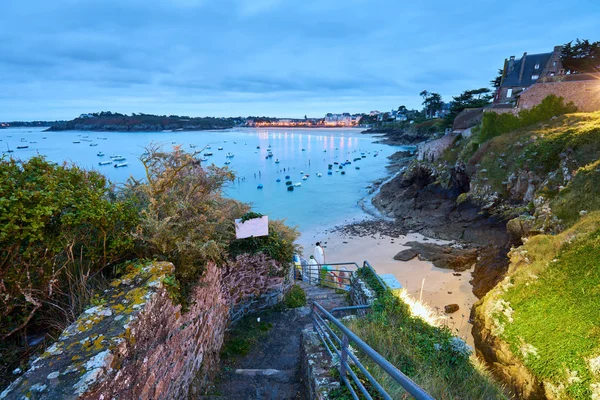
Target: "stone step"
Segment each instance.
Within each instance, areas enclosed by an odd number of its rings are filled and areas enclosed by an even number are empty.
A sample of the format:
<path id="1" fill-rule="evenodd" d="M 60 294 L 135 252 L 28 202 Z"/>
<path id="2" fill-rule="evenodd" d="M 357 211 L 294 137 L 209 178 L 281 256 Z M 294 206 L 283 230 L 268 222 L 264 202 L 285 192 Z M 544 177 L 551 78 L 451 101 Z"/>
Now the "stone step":
<path id="1" fill-rule="evenodd" d="M 275 381 L 287 383 L 288 382 L 293 382 L 295 375 L 295 371 L 293 370 L 262 369 L 236 369 L 235 374 L 243 376 L 252 377 L 264 377 Z"/>

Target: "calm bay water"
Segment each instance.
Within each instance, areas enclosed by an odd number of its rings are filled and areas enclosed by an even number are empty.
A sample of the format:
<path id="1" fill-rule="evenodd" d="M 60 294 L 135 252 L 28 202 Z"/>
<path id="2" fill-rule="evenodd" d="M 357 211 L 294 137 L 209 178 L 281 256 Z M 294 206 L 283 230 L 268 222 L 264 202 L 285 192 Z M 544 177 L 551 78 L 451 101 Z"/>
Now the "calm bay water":
<path id="1" fill-rule="evenodd" d="M 367 195 L 367 186 L 374 180 L 386 176 L 387 157 L 400 148 L 374 143 L 376 137 L 361 134 L 359 129 L 234 129 L 222 131 L 180 132 L 44 132 L 40 129 L 24 128 L 0 129 L 0 150 L 12 149 L 14 158 L 26 159 L 37 154 L 46 156 L 49 160 L 61 163 L 65 161 L 75 163 L 85 168 L 99 170 L 115 183 L 124 183 L 130 175 L 142 179 L 144 174 L 142 165 L 138 159 L 148 144 L 157 143 L 169 148 L 177 144 L 189 151 L 198 150 L 208 145 L 212 149 L 202 151 L 213 153 L 204 164 L 212 163 L 223 167 L 227 159 L 231 162 L 229 166 L 240 178 L 226 188 L 226 193 L 233 198 L 253 204 L 255 210 L 274 218 L 285 218 L 289 224 L 296 225 L 303 231 L 327 228 L 364 214 L 357 203 Z M 110 155 L 122 154 L 129 166 L 115 169 L 112 165 L 99 166 L 97 162 L 110 160 Z M 353 163 L 344 167 L 345 175 L 341 174 L 338 164 L 334 166 L 332 175 L 327 175 L 328 164 L 341 163 L 347 160 Z M 301 186 L 290 192 L 286 190 L 285 181 L 288 174 L 292 183 L 301 182 Z M 272 159 L 266 159 L 269 144 L 273 155 Z M 301 180 L 304 174 L 310 174 L 308 180 Z M 29 146 L 29 149 L 17 149 L 17 146 Z M 230 152 L 235 155 L 232 159 L 225 156 Z M 104 158 L 96 155 L 101 151 L 105 153 Z M 263 189 L 256 189 L 259 184 L 263 184 Z M 316 177 L 319 171 L 323 177 Z M 354 163 L 354 158 L 362 158 Z M 194 150 L 190 145 L 198 146 Z"/>

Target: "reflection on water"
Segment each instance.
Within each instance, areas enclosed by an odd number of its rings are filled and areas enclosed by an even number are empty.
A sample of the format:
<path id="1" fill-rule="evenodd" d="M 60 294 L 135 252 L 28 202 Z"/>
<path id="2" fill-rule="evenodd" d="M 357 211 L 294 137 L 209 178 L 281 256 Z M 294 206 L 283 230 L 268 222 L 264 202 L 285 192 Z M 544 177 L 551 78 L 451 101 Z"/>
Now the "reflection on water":
<path id="1" fill-rule="evenodd" d="M 225 189 L 229 196 L 252 203 L 257 211 L 275 218 L 286 218 L 288 223 L 299 226 L 301 230 L 328 227 L 362 214 L 358 201 L 367 195 L 367 187 L 374 180 L 386 176 L 387 157 L 398 148 L 373 143 L 375 139 L 355 129 L 235 129 L 223 131 L 179 132 L 43 132 L 39 129 L 19 128 L 0 130 L 0 149 L 9 148 L 13 150 L 12 156 L 25 159 L 37 154 L 45 155 L 48 159 L 57 162 L 70 161 L 83 167 L 100 170 L 114 182 L 123 184 L 130 175 L 143 179 L 144 171 L 138 158 L 144 151 L 144 147 L 153 142 L 162 144 L 166 147 L 177 145 L 188 151 L 199 150 L 210 144 L 213 156 L 207 156 L 208 162 L 222 167 L 228 159 L 231 169 L 235 171 L 238 178 Z M 110 155 L 122 154 L 129 166 L 115 169 L 112 165 L 99 166 L 97 162 L 109 160 Z M 293 183 L 302 183 L 293 192 L 287 191 L 285 184 L 287 175 Z M 27 149 L 15 149 L 22 144 L 29 145 Z M 346 162 L 352 163 L 340 169 L 339 165 Z M 227 158 L 226 153 L 234 153 L 234 158 Z M 103 152 L 105 157 L 98 157 L 97 152 Z M 309 174 L 308 179 L 302 180 L 303 175 Z M 259 184 L 263 184 L 263 189 L 256 189 Z M 269 150 L 274 155 L 268 158 Z M 319 171 L 323 177 L 316 177 Z"/>

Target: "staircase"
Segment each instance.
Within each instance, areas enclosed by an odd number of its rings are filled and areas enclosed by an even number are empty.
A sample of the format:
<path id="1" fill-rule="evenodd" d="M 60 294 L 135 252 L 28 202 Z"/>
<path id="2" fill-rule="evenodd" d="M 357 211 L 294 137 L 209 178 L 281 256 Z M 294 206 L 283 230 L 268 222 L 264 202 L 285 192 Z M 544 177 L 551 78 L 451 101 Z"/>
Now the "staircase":
<path id="1" fill-rule="evenodd" d="M 301 400 L 306 398 L 300 370 L 301 350 L 301 332 L 311 321 L 311 307 L 313 301 L 317 301 L 328 310 L 348 305 L 348 298 L 345 292 L 325 287 L 310 285 L 304 282 L 297 282 L 305 291 L 307 299 L 306 306 L 295 309 L 288 309 L 281 312 L 266 313 L 259 317 L 264 321 L 273 324 L 268 336 L 263 340 L 245 356 L 235 361 L 233 365 L 222 371 L 209 395 L 197 398 L 217 400 L 233 399 L 280 400 Z"/>
<path id="2" fill-rule="evenodd" d="M 312 301 L 318 301 L 326 310 L 330 311 L 334 308 L 348 306 L 349 304 L 348 297 L 348 293 L 343 291 L 321 286 L 311 285 L 305 282 L 301 282 L 297 283 L 303 288 L 307 296 L 307 305 L 312 304 Z"/>

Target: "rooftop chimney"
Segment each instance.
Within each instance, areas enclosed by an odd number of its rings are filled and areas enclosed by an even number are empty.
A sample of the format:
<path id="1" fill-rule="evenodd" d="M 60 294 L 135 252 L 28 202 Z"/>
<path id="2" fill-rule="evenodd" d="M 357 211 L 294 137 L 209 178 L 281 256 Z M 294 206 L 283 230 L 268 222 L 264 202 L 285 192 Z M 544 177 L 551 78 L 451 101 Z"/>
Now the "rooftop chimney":
<path id="1" fill-rule="evenodd" d="M 515 56 L 513 55 L 514 56 L 510 56 L 510 58 L 508 62 L 508 69 L 507 74 L 511 72 L 514 68 Z"/>
<path id="2" fill-rule="evenodd" d="M 527 52 L 524 52 L 522 59 L 521 58 L 521 63 L 519 77 L 519 85 L 522 81 L 522 80 L 524 69 L 525 64 L 526 60 Z"/>

